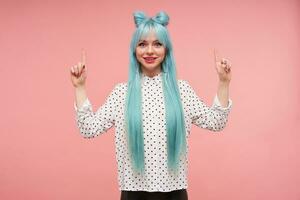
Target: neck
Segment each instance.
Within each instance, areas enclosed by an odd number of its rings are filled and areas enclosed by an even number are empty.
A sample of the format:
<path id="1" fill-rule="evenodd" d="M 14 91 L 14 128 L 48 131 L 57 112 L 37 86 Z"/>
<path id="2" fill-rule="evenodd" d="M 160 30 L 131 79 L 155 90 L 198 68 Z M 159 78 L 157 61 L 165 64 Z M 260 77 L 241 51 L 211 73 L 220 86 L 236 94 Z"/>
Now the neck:
<path id="1" fill-rule="evenodd" d="M 161 69 L 159 68 L 157 70 L 149 71 L 144 69 L 143 68 L 142 73 L 149 77 L 153 77 L 161 73 Z"/>

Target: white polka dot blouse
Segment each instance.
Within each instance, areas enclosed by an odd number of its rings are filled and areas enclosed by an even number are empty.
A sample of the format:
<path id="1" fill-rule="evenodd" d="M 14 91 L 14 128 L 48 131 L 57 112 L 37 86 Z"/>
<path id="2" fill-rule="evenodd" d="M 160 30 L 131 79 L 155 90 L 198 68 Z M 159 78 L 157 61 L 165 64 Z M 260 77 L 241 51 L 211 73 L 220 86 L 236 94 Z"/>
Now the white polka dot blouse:
<path id="1" fill-rule="evenodd" d="M 124 115 L 127 83 L 117 83 L 104 102 L 94 113 L 88 97 L 84 102 L 82 106 L 78 109 L 74 101 L 74 105 L 76 116 L 76 121 L 81 135 L 85 138 L 93 138 L 107 132 L 111 127 L 115 126 L 115 152 L 117 164 L 119 190 L 133 191 L 166 192 L 182 189 L 187 189 L 188 185 L 187 177 L 188 173 L 188 140 L 192 124 L 202 128 L 210 130 L 214 132 L 221 131 L 225 126 L 228 120 L 228 115 L 232 107 L 232 101 L 230 98 L 227 107 L 222 107 L 218 99 L 217 95 L 215 95 L 212 106 L 208 107 L 197 95 L 187 81 L 183 80 L 178 80 L 178 84 L 185 118 L 187 147 L 185 156 L 181 156 L 180 161 L 179 171 L 175 174 L 169 171 L 167 167 L 167 140 L 164 107 L 162 81 L 161 73 L 151 77 L 142 74 L 142 116 L 144 133 L 145 167 L 145 174 L 143 175 L 134 171 L 130 158 L 126 140 Z"/>

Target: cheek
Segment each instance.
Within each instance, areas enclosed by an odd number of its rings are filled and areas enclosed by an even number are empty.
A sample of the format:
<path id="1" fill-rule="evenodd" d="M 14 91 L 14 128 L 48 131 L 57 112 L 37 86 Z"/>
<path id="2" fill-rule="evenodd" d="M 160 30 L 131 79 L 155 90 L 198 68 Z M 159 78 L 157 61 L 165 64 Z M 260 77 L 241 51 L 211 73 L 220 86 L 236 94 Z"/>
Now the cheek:
<path id="1" fill-rule="evenodd" d="M 135 54 L 137 56 L 135 57 L 140 57 L 141 55 L 140 51 L 136 50 Z"/>
<path id="2" fill-rule="evenodd" d="M 137 48 L 136 51 L 136 56 L 142 56 L 144 54 L 144 50 L 140 49 Z"/>
<path id="3" fill-rule="evenodd" d="M 161 49 L 158 51 L 159 55 L 164 57 L 166 52 L 166 50 L 165 49 Z"/>
<path id="4" fill-rule="evenodd" d="M 144 61 L 143 60 L 141 52 L 136 51 L 136 55 L 135 53 L 136 57 L 136 59 L 140 62 Z"/>
<path id="5" fill-rule="evenodd" d="M 164 50 L 159 53 L 159 54 L 162 60 L 163 59 L 165 58 L 165 51 Z"/>

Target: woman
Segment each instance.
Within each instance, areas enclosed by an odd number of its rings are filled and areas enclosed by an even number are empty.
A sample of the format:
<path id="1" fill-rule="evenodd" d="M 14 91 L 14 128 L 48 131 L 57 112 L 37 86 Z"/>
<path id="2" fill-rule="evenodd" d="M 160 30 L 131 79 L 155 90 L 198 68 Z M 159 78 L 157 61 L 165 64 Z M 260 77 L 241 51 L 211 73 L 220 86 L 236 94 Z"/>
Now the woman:
<path id="1" fill-rule="evenodd" d="M 216 69 L 219 79 L 219 87 L 212 106 L 208 107 L 197 95 L 186 80 L 177 80 L 176 71 L 171 41 L 167 29 L 169 18 L 165 12 L 159 12 L 155 17 L 149 18 L 142 12 L 135 12 L 133 17 L 137 28 L 133 35 L 130 48 L 129 82 L 116 84 L 104 103 L 97 111 L 93 112 L 92 106 L 86 94 L 85 85 L 86 75 L 85 56 L 83 52 L 81 62 L 71 68 L 71 79 L 76 91 L 76 101 L 74 105 L 76 112 L 76 119 L 81 135 L 86 138 L 93 138 L 105 132 L 114 125 L 116 129 L 115 137 L 116 153 L 116 158 L 118 166 L 118 180 L 121 193 L 121 200 L 152 199 L 188 200 L 187 190 L 187 168 L 188 140 L 190 132 L 191 124 L 213 131 L 221 131 L 225 126 L 233 103 L 229 97 L 229 83 L 231 79 L 231 66 L 226 58 L 218 62 L 215 54 Z"/>

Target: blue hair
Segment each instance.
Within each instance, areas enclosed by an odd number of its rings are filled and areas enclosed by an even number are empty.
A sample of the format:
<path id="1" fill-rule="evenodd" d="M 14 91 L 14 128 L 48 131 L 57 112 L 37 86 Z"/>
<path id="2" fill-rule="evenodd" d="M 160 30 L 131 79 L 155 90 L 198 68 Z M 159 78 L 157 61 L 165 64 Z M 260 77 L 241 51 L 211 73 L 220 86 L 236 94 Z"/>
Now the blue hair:
<path id="1" fill-rule="evenodd" d="M 169 19 L 168 15 L 162 11 L 158 13 L 155 17 L 149 18 L 142 12 L 134 12 L 134 19 L 136 27 L 137 27 L 132 37 L 130 48 L 130 52 L 129 77 L 127 85 L 127 89 L 125 111 L 125 126 L 127 134 L 127 140 L 129 148 L 130 157 L 134 168 L 137 172 L 144 173 L 145 169 L 144 160 L 144 146 L 142 116 L 142 107 L 141 102 L 142 100 L 141 85 L 142 70 L 135 54 L 136 47 L 140 39 L 146 36 L 150 31 L 154 30 L 157 38 L 163 45 L 166 49 L 166 54 L 162 64 L 162 79 L 165 108 L 165 115 L 167 135 L 167 139 L 168 169 L 178 171 L 180 158 L 181 153 L 186 153 L 186 135 L 185 124 L 179 89 L 177 83 L 175 63 L 173 55 L 172 45 L 167 28 L 165 27 L 168 25 Z"/>

